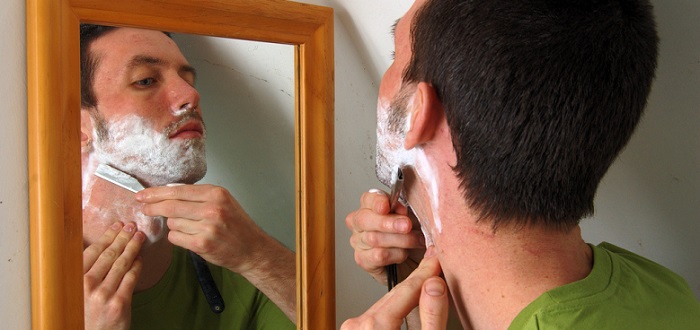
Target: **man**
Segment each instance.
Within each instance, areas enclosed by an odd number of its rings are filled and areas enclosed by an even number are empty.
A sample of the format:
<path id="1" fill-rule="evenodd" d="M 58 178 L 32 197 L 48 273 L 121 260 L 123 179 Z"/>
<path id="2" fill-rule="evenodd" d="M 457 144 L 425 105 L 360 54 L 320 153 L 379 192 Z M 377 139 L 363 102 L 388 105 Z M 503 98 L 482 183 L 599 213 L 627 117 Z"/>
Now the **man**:
<path id="1" fill-rule="evenodd" d="M 405 199 L 425 236 L 422 240 L 403 207 L 390 215 L 387 196 L 373 192 L 362 195 L 361 208 L 346 217 L 357 263 L 381 282 L 386 281 L 385 265 L 412 261 L 410 250 L 429 247 L 418 269 L 364 314 L 345 323 L 344 328 L 367 327 L 397 329 L 406 315 L 419 304 L 422 328 L 445 328 L 448 292 L 463 327 L 478 329 L 528 328 L 579 329 L 697 328 L 700 323 L 700 306 L 684 279 L 656 263 L 607 243 L 595 246 L 584 243 L 578 222 L 593 211 L 593 200 L 599 181 L 631 135 L 644 109 L 656 66 L 658 40 L 649 1 L 498 1 L 418 0 L 395 27 L 395 60 L 382 79 L 378 101 L 377 174 L 382 183 L 391 184 L 399 167 L 403 170 Z"/>
<path id="2" fill-rule="evenodd" d="M 206 134 L 195 83 L 195 72 L 172 39 L 160 31 L 83 25 L 81 29 L 81 75 L 82 91 L 81 130 L 83 182 L 84 278 L 86 328 L 249 329 L 278 329 L 293 328 L 296 313 L 295 260 L 293 253 L 260 230 L 225 188 L 208 185 L 194 185 L 206 172 L 204 145 Z M 224 301 L 225 309 L 220 315 L 211 311 L 199 285 L 194 267 L 186 250 L 194 251 L 210 263 L 209 267 Z M 97 177 L 93 174 L 99 164 L 108 164 L 138 179 L 147 188 L 136 194 Z"/>

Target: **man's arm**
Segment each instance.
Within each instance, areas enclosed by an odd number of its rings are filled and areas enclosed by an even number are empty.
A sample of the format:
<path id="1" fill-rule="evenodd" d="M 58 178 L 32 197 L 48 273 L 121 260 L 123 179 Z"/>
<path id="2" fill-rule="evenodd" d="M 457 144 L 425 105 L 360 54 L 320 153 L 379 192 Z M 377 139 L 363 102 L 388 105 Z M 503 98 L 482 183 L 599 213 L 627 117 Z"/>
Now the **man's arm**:
<path id="1" fill-rule="evenodd" d="M 87 247 L 83 252 L 85 319 L 85 329 L 129 329 L 131 317 L 131 304 L 133 292 L 141 271 L 142 263 L 137 257 L 145 237 L 143 233 L 137 232 L 134 223 L 123 225 L 119 222 L 115 222 L 98 241 Z"/>
<path id="2" fill-rule="evenodd" d="M 145 204 L 142 211 L 145 215 L 168 217 L 167 224 L 170 230 L 168 238 L 172 243 L 197 253 L 209 262 L 226 268 L 243 276 L 259 289 L 287 315 L 292 321 L 296 322 L 296 266 L 294 253 L 259 228 L 228 191 L 221 187 L 210 185 L 182 185 L 169 187 L 157 187 L 145 189 L 136 195 L 136 200 Z"/>

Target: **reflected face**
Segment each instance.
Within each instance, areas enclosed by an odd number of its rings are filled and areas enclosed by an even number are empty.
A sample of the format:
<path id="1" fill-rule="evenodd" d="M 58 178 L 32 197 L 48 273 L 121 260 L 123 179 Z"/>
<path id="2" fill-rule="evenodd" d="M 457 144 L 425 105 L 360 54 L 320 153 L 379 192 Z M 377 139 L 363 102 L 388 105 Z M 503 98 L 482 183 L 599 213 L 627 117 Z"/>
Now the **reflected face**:
<path id="1" fill-rule="evenodd" d="M 170 183 L 194 183 L 206 174 L 205 146 L 205 129 L 199 106 L 199 94 L 194 87 L 195 71 L 188 63 L 172 39 L 159 31 L 125 28 L 119 28 L 108 33 L 94 41 L 90 49 L 97 61 L 94 77 L 93 87 L 97 103 L 96 109 L 90 109 L 94 134 L 94 155 L 100 163 L 107 163 L 136 177 L 147 186 L 164 185 Z"/>
<path id="2" fill-rule="evenodd" d="M 93 196 L 94 170 L 99 163 L 109 164 L 137 178 L 145 186 L 158 186 L 170 183 L 194 183 L 206 174 L 205 145 L 206 132 L 199 106 L 200 96 L 194 87 L 195 71 L 188 63 L 174 42 L 166 35 L 159 31 L 125 28 L 117 28 L 101 36 L 90 45 L 90 51 L 96 60 L 93 85 L 96 102 L 95 108 L 82 109 L 91 115 L 82 117 L 84 133 L 92 138 L 92 147 L 86 150 L 87 163 L 83 163 L 83 211 L 90 215 L 83 222 L 83 237 L 86 244 L 94 242 L 115 219 L 122 221 L 133 221 L 147 237 L 146 245 L 161 240 L 168 233 L 163 217 L 147 217 L 141 213 L 140 205 L 134 201 L 117 199 L 97 193 Z M 110 205 L 110 212 L 101 211 L 106 199 Z"/>
<path id="3" fill-rule="evenodd" d="M 402 75 L 411 58 L 411 48 L 409 34 L 411 23 L 416 10 L 424 1 L 416 1 L 413 6 L 402 19 L 397 22 L 394 28 L 394 60 L 383 76 L 379 91 L 377 110 L 377 151 L 375 171 L 378 178 L 383 184 L 389 186 L 393 183 L 398 167 L 415 163 L 415 151 L 404 149 L 404 143 L 410 120 L 411 98 L 415 89 L 415 85 L 403 83 Z"/>

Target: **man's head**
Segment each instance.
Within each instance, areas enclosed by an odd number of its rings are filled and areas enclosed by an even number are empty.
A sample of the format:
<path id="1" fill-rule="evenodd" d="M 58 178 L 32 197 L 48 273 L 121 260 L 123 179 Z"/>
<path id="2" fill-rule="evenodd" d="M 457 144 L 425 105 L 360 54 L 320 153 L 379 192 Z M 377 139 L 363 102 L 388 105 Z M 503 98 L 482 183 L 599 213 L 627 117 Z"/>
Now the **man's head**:
<path id="1" fill-rule="evenodd" d="M 81 75 L 82 103 L 81 120 L 82 140 L 86 146 L 85 151 L 99 163 L 107 163 L 136 177 L 145 184 L 151 186 L 177 182 L 192 183 L 202 178 L 206 172 L 206 165 L 204 144 L 205 130 L 199 107 L 199 95 L 194 86 L 196 74 L 172 39 L 162 32 L 149 30 L 82 25 L 81 30 Z"/>
<path id="2" fill-rule="evenodd" d="M 420 0 L 398 24 L 396 30 L 396 60 L 385 76 L 380 91 L 380 99 L 396 101 L 400 89 L 415 89 L 416 83 L 427 82 L 435 91 L 442 104 L 451 133 L 457 160 L 454 170 L 460 181 L 465 200 L 485 219 L 490 219 L 495 227 L 515 221 L 519 224 L 542 224 L 555 228 L 568 228 L 593 211 L 593 200 L 598 184 L 614 159 L 629 139 L 645 107 L 656 65 L 658 40 L 649 1 L 498 1 Z"/>

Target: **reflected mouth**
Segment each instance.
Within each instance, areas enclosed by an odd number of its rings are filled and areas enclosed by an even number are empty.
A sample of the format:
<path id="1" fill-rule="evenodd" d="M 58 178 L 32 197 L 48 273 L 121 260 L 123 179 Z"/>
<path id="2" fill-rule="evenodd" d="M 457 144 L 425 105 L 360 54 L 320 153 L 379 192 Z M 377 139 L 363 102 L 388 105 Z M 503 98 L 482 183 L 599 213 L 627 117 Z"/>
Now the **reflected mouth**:
<path id="1" fill-rule="evenodd" d="M 180 138 L 185 139 L 198 138 L 202 138 L 204 135 L 204 124 L 199 120 L 192 119 L 174 129 L 168 137 L 171 139 Z"/>

